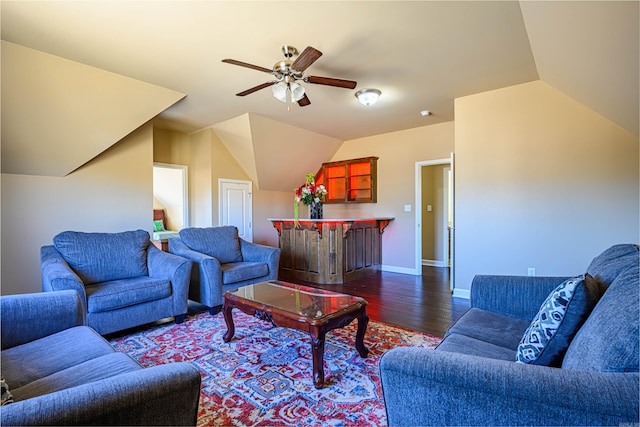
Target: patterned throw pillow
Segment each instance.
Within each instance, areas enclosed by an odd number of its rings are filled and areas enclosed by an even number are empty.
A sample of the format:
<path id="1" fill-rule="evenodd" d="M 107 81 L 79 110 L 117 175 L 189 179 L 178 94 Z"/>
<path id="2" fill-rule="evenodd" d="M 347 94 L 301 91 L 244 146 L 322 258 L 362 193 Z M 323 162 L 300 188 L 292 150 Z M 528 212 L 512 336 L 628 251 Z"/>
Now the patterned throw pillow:
<path id="1" fill-rule="evenodd" d="M 154 228 L 154 232 L 157 232 L 166 231 L 162 220 L 154 220 L 153 222 Z"/>
<path id="2" fill-rule="evenodd" d="M 2 405 L 3 405 L 14 402 L 13 397 L 9 390 L 8 386 L 5 381 L 4 378 L 0 378 L 1 404 Z"/>
<path id="3" fill-rule="evenodd" d="M 523 363 L 550 366 L 560 366 L 563 357 L 572 339 L 592 311 L 603 291 L 598 281 L 587 274 L 567 280 L 553 290 L 542 305 L 526 331 L 517 349 L 516 362 Z"/>

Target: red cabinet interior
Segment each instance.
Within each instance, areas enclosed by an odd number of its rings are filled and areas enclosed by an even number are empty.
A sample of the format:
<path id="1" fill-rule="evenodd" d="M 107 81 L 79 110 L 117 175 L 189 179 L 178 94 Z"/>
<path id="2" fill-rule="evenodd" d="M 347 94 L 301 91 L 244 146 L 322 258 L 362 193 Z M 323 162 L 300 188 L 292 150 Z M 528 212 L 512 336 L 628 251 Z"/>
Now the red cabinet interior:
<path id="1" fill-rule="evenodd" d="M 376 181 L 377 167 L 377 157 L 368 157 L 356 159 L 334 162 L 324 163 L 316 176 L 316 184 L 324 184 L 327 189 L 328 193 L 325 199 L 324 203 L 369 203 L 377 201 Z"/>

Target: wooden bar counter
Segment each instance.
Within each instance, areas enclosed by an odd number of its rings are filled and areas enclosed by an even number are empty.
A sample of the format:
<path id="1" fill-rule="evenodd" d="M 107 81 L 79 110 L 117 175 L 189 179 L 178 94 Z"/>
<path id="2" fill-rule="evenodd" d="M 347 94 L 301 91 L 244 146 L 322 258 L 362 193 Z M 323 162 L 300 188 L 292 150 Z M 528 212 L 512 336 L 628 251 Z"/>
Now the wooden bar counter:
<path id="1" fill-rule="evenodd" d="M 381 262 L 381 236 L 385 228 L 393 218 L 339 219 L 325 219 L 319 220 L 301 219 L 296 222 L 292 219 L 269 218 L 278 232 L 281 251 L 279 273 L 279 280 L 301 280 L 323 284 L 341 284 L 360 277 L 368 271 L 379 269 Z"/>

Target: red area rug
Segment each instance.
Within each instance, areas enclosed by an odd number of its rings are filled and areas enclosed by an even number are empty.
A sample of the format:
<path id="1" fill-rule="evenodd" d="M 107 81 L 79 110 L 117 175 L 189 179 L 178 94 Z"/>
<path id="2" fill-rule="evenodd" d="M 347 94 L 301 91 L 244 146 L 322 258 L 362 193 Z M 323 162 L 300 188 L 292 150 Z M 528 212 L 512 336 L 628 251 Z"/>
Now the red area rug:
<path id="1" fill-rule="evenodd" d="M 325 372 L 325 387 L 319 390 L 314 388 L 312 378 L 311 345 L 309 336 L 302 332 L 276 327 L 234 309 L 236 331 L 234 339 L 229 343 L 224 343 L 222 337 L 227 329 L 221 312 L 213 317 L 205 312 L 187 317 L 184 323 L 177 325 L 172 322 L 140 329 L 125 335 L 111 338 L 111 343 L 117 350 L 125 352 L 146 367 L 181 361 L 192 362 L 200 371 L 203 380 L 197 426 L 387 426 L 378 368 L 379 359 L 384 352 L 399 346 L 416 346 L 433 348 L 440 342 L 440 338 L 370 321 L 364 341 L 370 352 L 366 359 L 361 358 L 355 349 L 356 321 L 344 328 L 328 332 L 326 339 L 324 360 Z"/>

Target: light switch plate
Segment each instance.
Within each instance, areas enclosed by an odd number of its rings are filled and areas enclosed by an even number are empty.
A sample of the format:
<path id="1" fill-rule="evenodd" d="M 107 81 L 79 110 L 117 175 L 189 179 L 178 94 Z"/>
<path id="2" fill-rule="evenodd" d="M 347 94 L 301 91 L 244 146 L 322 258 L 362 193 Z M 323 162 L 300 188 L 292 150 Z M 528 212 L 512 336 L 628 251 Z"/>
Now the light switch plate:
<path id="1" fill-rule="evenodd" d="M 411 205 L 409 204 L 405 205 L 404 206 L 404 211 L 407 212 L 411 212 Z"/>

